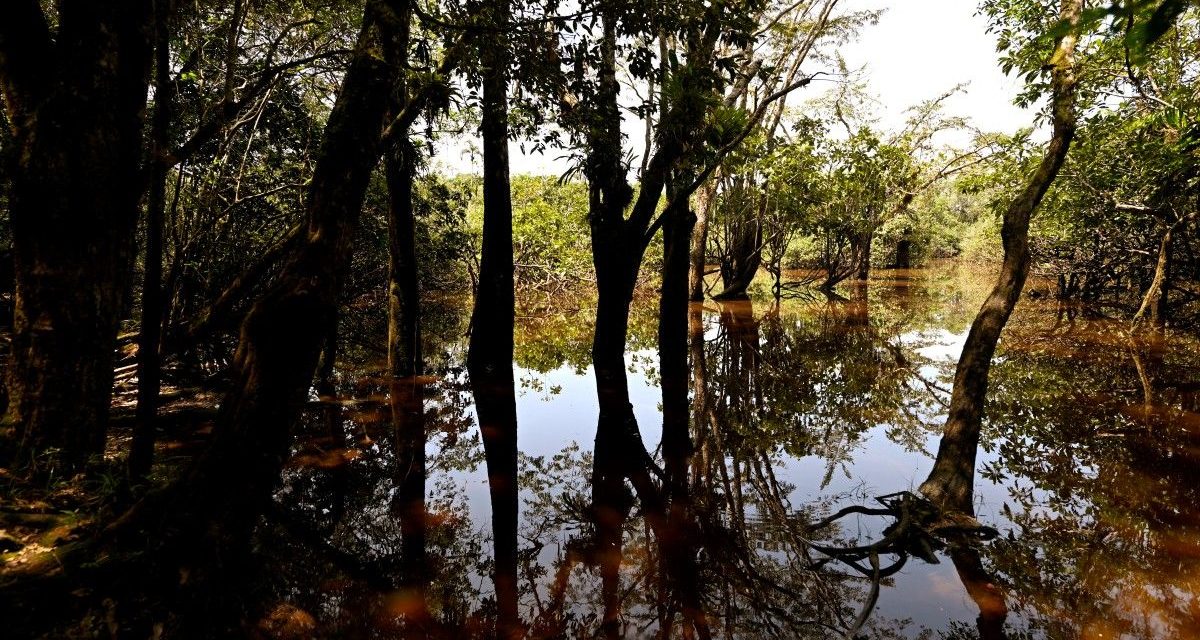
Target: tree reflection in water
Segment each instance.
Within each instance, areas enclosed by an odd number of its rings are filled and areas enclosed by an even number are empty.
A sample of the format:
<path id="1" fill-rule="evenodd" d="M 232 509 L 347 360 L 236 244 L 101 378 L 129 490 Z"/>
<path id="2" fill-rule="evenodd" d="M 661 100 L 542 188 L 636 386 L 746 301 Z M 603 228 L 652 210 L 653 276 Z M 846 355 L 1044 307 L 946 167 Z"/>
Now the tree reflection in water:
<path id="1" fill-rule="evenodd" d="M 977 482 L 977 515 L 1002 535 L 989 542 L 943 530 L 938 538 L 910 490 L 930 467 L 956 349 L 981 293 L 969 276 L 898 270 L 850 290 L 846 300 L 790 301 L 764 307 L 745 301 L 689 308 L 688 433 L 655 434 L 643 417 L 646 455 L 588 435 L 596 400 L 586 376 L 587 314 L 539 315 L 517 324 L 517 412 L 523 416 L 516 484 L 520 491 L 520 518 L 492 520 L 484 451 L 474 420 L 482 404 L 470 394 L 458 339 L 431 346 L 433 376 L 392 388 L 368 375 L 344 376 L 338 399 L 315 407 L 259 537 L 276 575 L 264 593 L 269 609 L 303 612 L 324 637 L 473 637 L 493 634 L 500 611 L 494 581 L 498 540 L 516 540 L 517 608 L 524 637 L 910 637 L 925 633 L 930 637 L 1186 637 L 1199 634 L 1200 519 L 1196 513 L 1200 347 L 1180 337 L 1129 336 L 1123 326 L 1075 311 L 1027 303 L 1016 314 L 998 354 Z M 657 404 L 661 370 L 654 352 L 655 309 L 638 301 L 631 322 L 630 386 L 636 411 Z M 419 428 L 391 431 L 394 410 Z"/>

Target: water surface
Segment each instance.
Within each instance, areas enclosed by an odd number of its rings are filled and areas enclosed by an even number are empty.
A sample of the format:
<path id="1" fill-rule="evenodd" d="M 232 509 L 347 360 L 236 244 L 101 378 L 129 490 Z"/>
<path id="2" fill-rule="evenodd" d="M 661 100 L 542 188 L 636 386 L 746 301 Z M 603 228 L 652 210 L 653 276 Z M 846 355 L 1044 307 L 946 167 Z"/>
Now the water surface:
<path id="1" fill-rule="evenodd" d="M 1127 322 L 1042 298 L 1022 300 L 997 351 L 976 479 L 976 515 L 999 535 L 965 550 L 942 549 L 925 559 L 886 553 L 883 566 L 905 561 L 899 571 L 880 580 L 818 549 L 868 544 L 883 537 L 894 517 L 852 514 L 818 530 L 812 524 L 848 505 L 881 506 L 876 497 L 914 491 L 932 466 L 958 352 L 990 281 L 987 271 L 945 263 L 926 270 L 879 271 L 867 285 L 845 287 L 842 298 L 762 299 L 692 308 L 692 454 L 687 471 L 686 552 L 674 553 L 631 493 L 623 528 L 618 589 L 607 596 L 599 567 L 591 483 L 597 409 L 589 362 L 590 300 L 529 300 L 517 321 L 516 379 L 519 429 L 518 612 L 529 637 L 597 637 L 603 628 L 627 637 L 845 637 L 915 637 L 1200 638 L 1200 522 L 1197 497 L 1200 459 L 1200 344 L 1184 335 L 1133 334 Z M 463 361 L 466 309 L 443 301 L 432 308 L 424 342 L 430 375 L 418 380 L 426 436 L 424 470 L 392 430 L 391 387 L 377 374 L 379 359 L 368 350 L 353 351 L 341 368 L 337 397 L 314 402 L 276 498 L 278 512 L 264 522 L 259 540 L 276 570 L 269 593 L 280 615 L 323 637 L 394 637 L 414 634 L 414 611 L 427 609 L 438 635 L 486 635 L 495 623 L 491 507 L 484 453 Z M 646 449 L 660 466 L 661 414 L 655 330 L 655 299 L 635 303 L 627 361 L 634 409 Z M 426 497 L 424 607 L 419 602 L 401 536 L 402 498 L 414 483 Z M 703 606 L 689 617 L 680 591 L 691 591 Z M 678 554 L 691 568 L 689 584 L 679 583 Z"/>

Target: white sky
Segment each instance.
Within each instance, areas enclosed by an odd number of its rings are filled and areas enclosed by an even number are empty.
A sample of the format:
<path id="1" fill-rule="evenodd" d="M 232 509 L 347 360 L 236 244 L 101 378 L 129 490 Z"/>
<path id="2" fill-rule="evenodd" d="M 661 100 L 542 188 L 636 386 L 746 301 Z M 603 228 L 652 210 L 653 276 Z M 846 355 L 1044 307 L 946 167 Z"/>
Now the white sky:
<path id="1" fill-rule="evenodd" d="M 868 89 L 881 101 L 880 125 L 885 129 L 899 127 L 906 108 L 938 95 L 960 83 L 968 83 L 964 94 L 957 95 L 946 104 L 949 113 L 970 117 L 977 129 L 1010 133 L 1033 124 L 1034 112 L 1014 107 L 1013 100 L 1021 86 L 1018 78 L 1005 76 L 999 69 L 994 37 L 986 32 L 986 19 L 976 14 L 975 0 L 841 0 L 838 11 L 886 8 L 877 25 L 864 27 L 857 40 L 840 47 L 840 52 L 852 70 L 864 66 Z M 442 143 L 433 161 L 435 168 L 448 173 L 479 173 L 481 159 L 469 151 L 478 144 L 473 139 Z M 565 169 L 561 151 L 549 150 L 546 155 L 522 154 L 516 142 L 510 145 L 511 173 L 562 175 Z M 828 82 L 816 82 L 800 91 L 789 102 L 796 105 L 830 87 Z M 629 146 L 640 152 L 642 134 L 637 123 L 628 123 Z M 820 71 L 819 63 L 811 61 L 804 66 L 805 73 Z"/>
<path id="2" fill-rule="evenodd" d="M 935 96 L 959 83 L 968 82 L 966 95 L 957 96 L 948 104 L 951 112 L 971 117 L 977 127 L 984 130 L 1010 132 L 1032 125 L 1034 113 L 1014 107 L 1013 100 L 1021 87 L 1019 78 L 1005 76 L 999 69 L 994 37 L 986 32 L 987 20 L 977 14 L 974 0 L 843 0 L 838 7 L 857 10 L 885 6 L 886 10 L 877 25 L 864 28 L 858 40 L 843 47 L 842 53 L 852 69 L 866 64 L 869 89 L 880 98 L 888 114 L 881 114 L 884 126 L 899 124 L 904 108 Z"/>

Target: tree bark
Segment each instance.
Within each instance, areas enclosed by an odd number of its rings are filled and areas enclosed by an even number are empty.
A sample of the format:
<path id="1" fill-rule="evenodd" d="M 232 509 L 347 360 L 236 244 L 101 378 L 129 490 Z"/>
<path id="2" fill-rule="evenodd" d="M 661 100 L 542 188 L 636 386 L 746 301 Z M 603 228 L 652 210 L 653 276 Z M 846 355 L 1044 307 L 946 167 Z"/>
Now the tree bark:
<path id="1" fill-rule="evenodd" d="M 417 375 L 423 366 L 420 339 L 420 294 L 415 242 L 415 219 L 412 201 L 415 170 L 414 156 L 416 150 L 406 141 L 402 141 L 397 147 L 388 151 L 385 157 L 385 172 L 389 196 L 389 209 L 388 334 L 388 367 L 393 377 L 402 378 Z"/>
<path id="2" fill-rule="evenodd" d="M 142 188 L 142 113 L 146 102 L 151 52 L 152 13 L 149 0 L 62 4 L 56 17 L 57 31 L 53 36 L 38 1 L 16 0 L 0 9 L 0 84 L 16 149 L 10 208 L 15 255 L 16 297 L 6 430 L 14 442 L 17 463 L 73 471 L 103 451 L 111 393 L 116 330 L 126 299 L 133 258 L 133 240 Z"/>
<path id="3" fill-rule="evenodd" d="M 387 348 L 391 419 L 396 459 L 396 490 L 393 497 L 392 511 L 400 521 L 401 543 L 400 587 L 417 606 L 406 617 L 411 637 L 427 637 L 432 627 L 432 619 L 428 604 L 427 587 L 431 576 L 428 562 L 425 494 L 427 477 L 425 449 L 427 438 L 422 377 L 424 366 L 421 344 L 419 272 L 416 251 L 416 223 L 413 204 L 417 151 L 405 135 L 388 146 L 384 153 L 384 172 L 388 193 L 388 325 Z M 402 4 L 388 33 L 394 44 L 387 49 L 388 61 L 397 72 L 390 119 L 396 118 L 410 99 L 405 71 L 408 67 L 411 32 L 411 5 Z"/>
<path id="4" fill-rule="evenodd" d="M 369 29 L 365 29 L 328 122 L 308 194 L 307 233 L 304 242 L 267 293 L 255 303 L 242 325 L 241 338 L 232 368 L 232 386 L 225 399 L 210 450 L 199 461 L 188 480 L 199 492 L 226 492 L 227 505 L 243 516 L 256 512 L 248 508 L 268 499 L 287 449 L 290 430 L 304 404 L 328 330 L 335 316 L 344 277 L 353 250 L 352 237 L 358 222 L 369 176 L 380 156 L 380 133 L 387 108 L 392 76 L 389 67 L 369 54 Z"/>
<path id="5" fill-rule="evenodd" d="M 664 459 L 668 466 L 666 470 L 670 485 L 667 491 L 669 497 L 686 493 L 687 463 L 691 453 L 691 441 L 689 433 L 688 368 L 688 297 L 689 253 L 696 216 L 682 200 L 664 213 L 663 236 L 664 249 L 658 334 L 663 414 L 662 446 Z"/>
<path id="6" fill-rule="evenodd" d="M 747 291 L 755 276 L 761 263 L 762 237 L 762 225 L 758 216 L 744 221 L 738 225 L 730 247 L 731 255 L 726 258 L 727 264 L 722 271 L 724 289 L 713 298 L 721 300 L 743 299 L 747 297 Z"/>
<path id="7" fill-rule="evenodd" d="M 871 258 L 871 254 L 874 236 L 874 231 L 862 233 L 859 242 L 859 247 L 857 255 L 858 262 L 856 266 L 856 279 L 860 281 L 868 280 L 870 275 Z"/>
<path id="8" fill-rule="evenodd" d="M 715 194 L 716 187 L 715 180 L 711 180 L 697 191 L 695 212 L 696 220 L 692 238 L 691 259 L 689 278 L 689 300 L 694 301 L 703 301 L 705 292 L 704 283 L 708 235 L 708 216 Z"/>
<path id="9" fill-rule="evenodd" d="M 698 543 L 689 488 L 689 470 L 693 453 L 693 443 L 689 427 L 688 370 L 689 342 L 689 256 L 692 245 L 692 235 L 697 216 L 690 210 L 687 199 L 674 197 L 674 190 L 669 189 L 670 209 L 664 212 L 663 234 L 664 252 L 658 333 L 663 412 L 662 449 L 666 478 L 664 496 L 669 506 L 665 514 L 654 514 L 646 507 L 645 514 L 655 531 L 666 572 L 684 619 L 686 636 L 695 631 L 701 639 L 711 637 L 699 594 Z"/>
<path id="10" fill-rule="evenodd" d="M 1144 319 L 1148 320 L 1151 326 L 1157 330 L 1164 329 L 1167 321 L 1168 309 L 1168 291 L 1171 274 L 1171 256 L 1174 244 L 1174 233 L 1176 229 L 1187 224 L 1192 216 L 1177 221 L 1165 231 L 1161 239 L 1152 282 L 1144 295 L 1143 300 L 1133 318 L 1135 324 L 1140 322 Z"/>
<path id="11" fill-rule="evenodd" d="M 1053 132 L 1044 157 L 1022 192 L 1010 204 L 1005 213 L 1002 228 L 1004 258 L 998 280 L 973 322 L 958 362 L 949 412 L 933 469 L 921 487 L 921 492 L 943 510 L 973 514 L 973 488 L 974 470 L 991 361 L 1001 333 L 1019 298 L 1028 273 L 1030 258 L 1028 232 L 1030 219 L 1063 164 L 1076 130 L 1075 95 L 1076 86 L 1075 51 L 1077 37 L 1073 30 L 1078 23 L 1083 0 L 1060 0 L 1060 18 L 1072 27 L 1072 31 L 1059 37 L 1054 58 L 1051 101 Z"/>
<path id="12" fill-rule="evenodd" d="M 155 101 L 151 127 L 150 151 L 148 158 L 150 181 L 146 212 L 146 238 L 138 347 L 138 379 L 136 416 L 128 464 L 129 478 L 134 485 L 144 482 L 152 467 L 160 387 L 161 362 L 160 355 L 163 310 L 162 271 L 163 236 L 166 195 L 167 168 L 161 157 L 168 149 L 175 87 L 170 75 L 170 18 L 173 13 L 173 2 L 169 0 L 154 0 L 154 67 Z"/>

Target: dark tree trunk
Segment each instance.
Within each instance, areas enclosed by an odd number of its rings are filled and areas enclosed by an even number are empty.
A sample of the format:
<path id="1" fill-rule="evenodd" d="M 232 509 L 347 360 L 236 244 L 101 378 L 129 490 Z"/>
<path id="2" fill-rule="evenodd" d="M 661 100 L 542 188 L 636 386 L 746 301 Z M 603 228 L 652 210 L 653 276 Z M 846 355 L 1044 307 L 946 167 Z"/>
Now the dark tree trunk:
<path id="1" fill-rule="evenodd" d="M 686 635 L 693 630 L 703 639 L 711 636 L 699 595 L 699 572 L 696 559 L 698 553 L 696 527 L 690 498 L 688 473 L 693 452 L 693 443 L 689 427 L 688 372 L 689 340 L 689 256 L 696 215 L 689 209 L 687 199 L 671 198 L 671 208 L 664 212 L 663 234 L 664 252 L 658 333 L 663 412 L 662 449 L 666 478 L 665 497 L 669 505 L 664 521 L 655 530 L 667 575 L 683 615 Z M 664 517 L 647 511 L 646 516 L 653 524 Z"/>
<path id="2" fill-rule="evenodd" d="M 856 274 L 856 279 L 860 281 L 868 280 L 870 275 L 871 258 L 871 254 L 874 236 L 874 231 L 870 231 L 862 234 L 859 240 L 857 257 Z"/>
<path id="3" fill-rule="evenodd" d="M 585 171 L 589 185 L 589 219 L 598 295 L 592 354 L 599 408 L 592 481 L 592 514 L 596 528 L 595 554 L 601 570 L 604 611 L 601 627 L 605 637 L 619 637 L 619 569 L 622 551 L 622 527 L 633 504 L 624 481 L 629 478 L 651 523 L 660 531 L 665 508 L 660 491 L 650 476 L 652 461 L 644 446 L 630 402 L 625 357 L 629 313 L 642 259 L 657 227 L 655 218 L 664 187 L 688 148 L 697 142 L 680 133 L 695 134 L 696 115 L 703 113 L 706 87 L 693 85 L 682 99 L 665 105 L 655 150 L 643 170 L 636 202 L 626 178 L 621 139 L 616 57 L 617 34 L 615 10 L 607 6 L 602 13 L 603 36 L 599 48 L 597 93 L 589 107 L 587 127 L 588 156 Z M 682 226 L 674 225 L 671 292 L 687 309 L 689 239 Z M 711 55 L 718 29 L 713 28 L 689 43 L 688 61 L 705 60 Z M 686 210 L 686 193 L 673 193 L 678 201 L 667 205 L 667 211 Z M 664 226 L 673 226 L 667 217 L 658 218 Z M 688 219 L 685 230 L 690 233 L 693 222 Z M 686 314 L 683 332 L 686 344 Z M 684 425 L 686 430 L 686 394 Z"/>
<path id="4" fill-rule="evenodd" d="M 384 173 L 389 199 L 388 234 L 388 340 L 387 345 L 388 367 L 393 378 L 400 379 L 418 375 L 423 369 L 421 346 L 419 273 L 416 254 L 416 223 L 413 202 L 414 183 L 416 174 L 417 150 L 405 134 L 384 150 Z M 407 73 L 411 35 L 411 5 L 403 2 L 394 16 L 397 22 L 387 33 L 392 45 L 386 50 L 388 62 L 397 70 L 392 109 L 389 120 L 398 117 L 410 100 Z"/>
<path id="5" fill-rule="evenodd" d="M 72 470 L 103 451 L 112 385 L 116 330 L 125 304 L 133 256 L 133 241 L 142 189 L 142 112 L 146 102 L 151 51 L 152 12 L 149 0 L 60 4 L 53 37 L 38 2 L 17 0 L 0 8 L 0 83 L 15 144 L 10 209 L 15 254 L 16 298 L 6 429 L 16 445 L 17 461 Z"/>
<path id="6" fill-rule="evenodd" d="M 385 154 L 385 173 L 389 197 L 389 265 L 388 298 L 389 307 L 388 364 L 392 380 L 390 386 L 391 413 L 396 452 L 397 486 L 392 509 L 400 520 L 401 538 L 401 586 L 417 604 L 416 611 L 411 617 L 417 636 L 422 636 L 428 631 L 431 620 L 427 602 L 426 586 L 430 578 L 427 557 L 425 492 L 426 488 L 426 430 L 421 376 L 423 372 L 420 327 L 420 300 L 415 245 L 415 221 L 412 203 L 415 150 L 404 140 Z"/>
<path id="7" fill-rule="evenodd" d="M 423 366 L 420 339 L 420 302 L 419 281 L 415 242 L 415 219 L 412 201 L 415 172 L 414 149 L 405 140 L 385 155 L 385 173 L 389 196 L 389 208 L 388 335 L 388 364 L 390 373 L 395 377 L 402 378 L 417 375 Z"/>
<path id="8" fill-rule="evenodd" d="M 335 310 L 326 328 L 321 350 L 317 371 L 315 388 L 320 396 L 330 398 L 336 396 L 336 387 L 334 378 L 338 346 L 338 332 L 339 314 Z"/>
<path id="9" fill-rule="evenodd" d="M 632 190 L 626 182 L 621 162 L 621 141 L 615 56 L 616 20 L 610 11 L 603 16 L 604 37 L 602 41 L 597 102 L 589 132 L 589 153 L 587 171 L 589 186 L 589 218 L 598 297 L 591 355 L 595 374 L 599 412 L 593 459 L 591 507 L 596 530 L 595 559 L 600 567 L 603 607 L 601 631 L 606 638 L 620 638 L 619 604 L 620 568 L 622 557 L 622 528 L 632 507 L 632 499 L 625 486 L 627 452 L 624 440 L 627 424 L 636 432 L 636 422 L 630 405 L 624 359 L 629 313 L 642 251 L 637 251 L 638 262 L 631 265 L 630 233 L 624 218 L 625 207 L 632 201 Z"/>
<path id="10" fill-rule="evenodd" d="M 512 231 L 512 207 L 509 175 L 507 90 L 510 61 L 507 37 L 496 31 L 481 41 L 481 61 L 483 69 L 482 118 L 484 224 L 478 288 L 472 320 L 468 365 L 485 452 L 492 507 L 493 546 L 495 562 L 493 575 L 497 604 L 496 638 L 513 639 L 523 636 L 518 612 L 517 549 L 518 488 L 517 483 L 517 421 L 513 368 L 515 300 Z M 510 21 L 508 0 L 492 0 L 487 9 L 492 24 L 502 25 Z"/>
<path id="11" fill-rule="evenodd" d="M 200 459 L 189 480 L 194 489 L 223 497 L 228 508 L 245 518 L 268 497 L 287 449 L 291 426 L 301 413 L 323 347 L 335 318 L 345 272 L 353 251 L 352 237 L 359 219 L 368 179 L 380 156 L 380 132 L 388 105 L 392 76 L 389 67 L 367 53 L 371 37 L 364 37 L 344 79 L 342 88 L 328 121 L 308 195 L 307 238 L 271 288 L 252 308 L 242 326 L 241 339 L 232 368 L 232 386 L 223 403 L 211 449 Z"/>
<path id="12" fill-rule="evenodd" d="M 670 498 L 686 493 L 687 462 L 691 453 L 691 441 L 689 436 L 688 367 L 688 292 L 689 255 L 696 216 L 687 208 L 687 201 L 683 200 L 664 213 L 663 236 L 664 250 L 658 331 L 663 411 L 663 427 L 662 446 L 669 486 L 667 493 Z"/>
<path id="13" fill-rule="evenodd" d="M 1019 298 L 1028 273 L 1030 258 L 1028 235 L 1030 218 L 1059 172 L 1074 136 L 1076 119 L 1074 103 L 1076 82 L 1074 59 L 1076 35 L 1069 33 L 1059 37 L 1052 79 L 1053 133 L 1044 157 L 1021 194 L 1011 202 L 1004 216 L 1002 231 L 1004 258 L 999 279 L 974 320 L 958 362 L 949 412 L 933 469 L 921 487 L 921 492 L 942 509 L 973 514 L 973 488 L 974 470 L 992 356 L 1001 333 Z M 1078 23 L 1082 0 L 1061 0 L 1060 11 L 1061 20 L 1073 25 Z"/>
<path id="14" fill-rule="evenodd" d="M 137 589 L 161 589 L 173 619 L 186 626 L 180 633 L 211 637 L 233 635 L 243 615 L 236 613 L 250 551 L 250 535 L 259 516 L 267 510 L 291 441 L 291 430 L 305 405 L 328 330 L 335 317 L 344 278 L 354 247 L 353 240 L 369 178 L 380 157 L 381 137 L 393 76 L 391 68 L 371 53 L 378 45 L 370 10 L 326 125 L 307 196 L 307 224 L 304 240 L 269 290 L 253 305 L 242 326 L 240 342 L 232 364 L 230 388 L 223 399 L 209 447 L 176 485 L 148 496 L 107 529 L 100 539 L 101 553 L 110 556 L 125 549 L 152 549 L 144 556 L 153 561 L 135 583 Z M 179 575 L 189 576 L 181 586 Z"/>
<path id="15" fill-rule="evenodd" d="M 410 637 L 426 637 L 433 623 L 428 604 L 427 585 L 431 578 L 427 555 L 426 494 L 426 429 L 422 377 L 424 367 L 421 343 L 419 274 L 416 251 L 416 223 L 413 204 L 417 151 L 404 136 L 385 151 L 384 169 L 389 199 L 388 239 L 389 255 L 387 292 L 388 300 L 388 367 L 392 378 L 390 386 L 391 414 L 396 453 L 397 489 L 393 499 L 393 511 L 400 520 L 401 540 L 401 587 L 417 605 L 407 621 L 413 625 Z M 411 17 L 408 6 L 397 17 L 400 23 L 392 33 L 395 43 L 389 60 L 397 70 L 408 66 Z M 392 118 L 396 117 L 409 99 L 407 78 L 401 73 L 396 84 Z"/>
<path id="16" fill-rule="evenodd" d="M 159 402 L 161 365 L 160 352 L 163 309 L 162 274 L 162 260 L 167 168 L 162 159 L 170 144 L 169 135 L 175 87 L 170 75 L 170 18 L 173 12 L 173 2 L 169 0 L 154 0 L 154 66 L 155 100 L 152 122 L 149 159 L 150 181 L 146 213 L 146 238 L 138 347 L 138 388 L 136 417 L 129 458 L 129 476 L 133 485 L 142 483 L 150 471 L 153 461 L 156 420 Z"/>
<path id="17" fill-rule="evenodd" d="M 723 300 L 747 298 L 747 291 L 757 273 L 761 263 L 762 247 L 762 229 L 760 220 L 756 217 L 744 221 L 738 226 L 730 247 L 730 255 L 726 257 L 722 272 L 724 289 L 713 298 Z"/>
<path id="18" fill-rule="evenodd" d="M 589 141 L 588 177 L 589 183 L 589 218 L 598 297 L 591 357 L 596 378 L 599 411 L 597 442 L 619 433 L 633 418 L 629 397 L 624 356 L 632 298 L 645 247 L 641 224 L 625 218 L 625 210 L 631 201 L 633 193 L 626 181 L 623 168 L 615 56 L 616 18 L 606 14 L 604 21 L 605 36 L 601 43 L 601 66 L 596 111 Z M 659 182 L 652 197 L 656 203 L 663 185 Z M 650 199 L 648 184 L 643 197 Z"/>
<path id="19" fill-rule="evenodd" d="M 901 269 L 911 269 L 911 260 L 912 242 L 909 238 L 909 232 L 906 232 L 897 243 L 895 258 L 892 268 Z"/>

